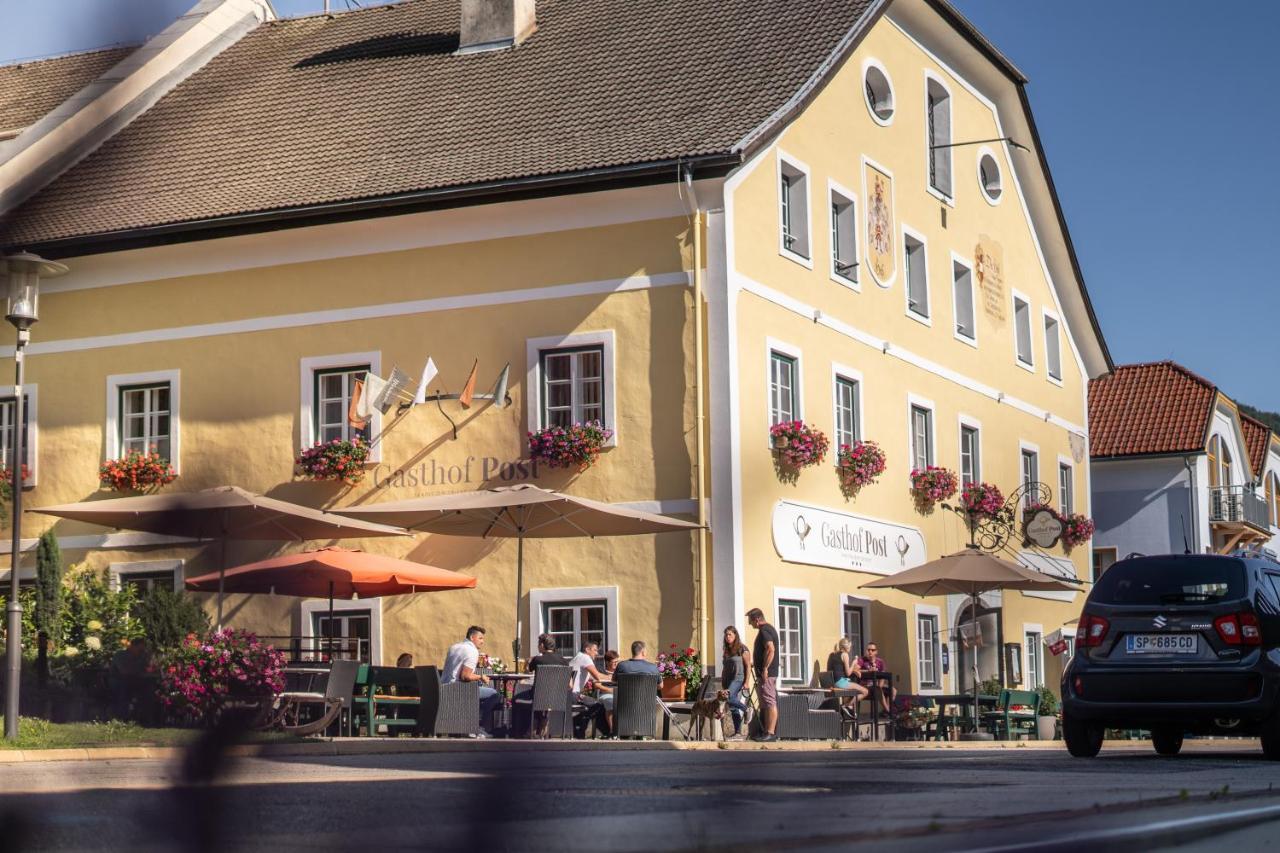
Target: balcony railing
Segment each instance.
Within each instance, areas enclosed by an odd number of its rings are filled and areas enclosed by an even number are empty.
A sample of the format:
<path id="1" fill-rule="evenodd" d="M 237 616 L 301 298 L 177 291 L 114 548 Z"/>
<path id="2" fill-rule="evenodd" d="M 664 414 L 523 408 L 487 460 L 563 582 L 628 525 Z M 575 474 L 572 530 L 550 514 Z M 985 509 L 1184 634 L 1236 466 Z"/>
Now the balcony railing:
<path id="1" fill-rule="evenodd" d="M 1209 520 L 1214 523 L 1231 522 L 1244 523 L 1264 532 L 1270 532 L 1268 506 L 1264 498 L 1242 486 L 1210 488 Z"/>

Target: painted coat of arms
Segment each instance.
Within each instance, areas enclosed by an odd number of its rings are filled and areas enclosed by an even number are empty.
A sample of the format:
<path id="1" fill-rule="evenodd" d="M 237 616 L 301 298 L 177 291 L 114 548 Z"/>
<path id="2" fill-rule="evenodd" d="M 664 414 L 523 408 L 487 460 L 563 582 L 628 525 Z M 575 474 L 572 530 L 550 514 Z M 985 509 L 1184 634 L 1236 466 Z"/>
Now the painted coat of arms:
<path id="1" fill-rule="evenodd" d="M 873 273 L 880 284 L 887 284 L 893 278 L 895 270 L 893 198 L 891 177 L 869 164 L 866 168 L 868 200 L 867 215 L 867 241 L 869 261 Z"/>

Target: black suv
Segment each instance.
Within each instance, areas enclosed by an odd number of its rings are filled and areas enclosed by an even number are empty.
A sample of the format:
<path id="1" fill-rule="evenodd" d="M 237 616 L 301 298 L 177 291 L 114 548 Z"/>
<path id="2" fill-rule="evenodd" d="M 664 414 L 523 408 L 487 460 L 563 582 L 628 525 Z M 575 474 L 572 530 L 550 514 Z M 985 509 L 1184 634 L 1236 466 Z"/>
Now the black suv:
<path id="1" fill-rule="evenodd" d="M 1075 653 L 1063 676 L 1063 735 L 1072 756 L 1093 757 L 1100 751 L 1105 728 L 1150 729 L 1157 754 L 1177 755 L 1185 733 L 1260 735 L 1265 757 L 1280 761 L 1280 719 L 1276 714 L 1280 683 L 1280 563 L 1251 553 L 1231 556 L 1201 555 L 1143 556 L 1116 562 L 1095 584 L 1084 605 L 1077 632 Z"/>

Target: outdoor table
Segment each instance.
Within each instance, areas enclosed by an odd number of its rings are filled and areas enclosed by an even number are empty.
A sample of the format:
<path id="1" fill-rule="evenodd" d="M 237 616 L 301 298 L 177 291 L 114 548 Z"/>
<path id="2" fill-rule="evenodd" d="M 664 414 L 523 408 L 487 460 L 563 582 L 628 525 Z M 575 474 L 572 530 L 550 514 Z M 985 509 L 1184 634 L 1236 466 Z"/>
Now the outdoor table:
<path id="1" fill-rule="evenodd" d="M 506 737 L 511 737 L 512 717 L 512 702 L 514 698 L 515 686 L 521 682 L 533 680 L 535 673 L 514 673 L 510 672 L 497 674 L 486 674 L 493 686 L 503 698 L 499 713 L 501 725 Z"/>
<path id="2" fill-rule="evenodd" d="M 947 730 L 950 726 L 947 710 L 948 705 L 954 705 L 960 708 L 968 708 L 970 718 L 974 720 L 975 732 L 977 728 L 977 721 L 978 715 L 973 711 L 974 697 L 972 693 L 948 694 L 930 696 L 938 706 L 938 722 L 934 739 L 939 742 L 944 739 Z M 988 695 L 978 695 L 978 702 L 979 709 L 987 705 L 995 707 L 999 697 Z"/>
<path id="3" fill-rule="evenodd" d="M 884 671 L 877 671 L 865 670 L 859 680 L 870 691 L 868 698 L 871 705 L 871 713 L 872 741 L 878 740 L 880 712 L 880 694 L 885 690 L 881 682 L 887 682 L 890 690 L 892 690 L 893 680 L 892 672 Z M 892 726 L 892 713 L 889 718 Z"/>

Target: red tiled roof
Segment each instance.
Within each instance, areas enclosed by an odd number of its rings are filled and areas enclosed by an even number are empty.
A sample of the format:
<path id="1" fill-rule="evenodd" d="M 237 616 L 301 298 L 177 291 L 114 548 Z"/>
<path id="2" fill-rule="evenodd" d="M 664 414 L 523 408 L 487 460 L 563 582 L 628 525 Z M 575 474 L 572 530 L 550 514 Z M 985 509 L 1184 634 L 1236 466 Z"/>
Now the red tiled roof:
<path id="1" fill-rule="evenodd" d="M 1241 424 L 1244 435 L 1247 451 L 1252 468 L 1256 476 L 1260 478 L 1265 471 L 1266 457 L 1271 438 L 1271 429 L 1265 424 L 1241 412 Z"/>
<path id="2" fill-rule="evenodd" d="M 23 128 L 35 122 L 133 52 L 134 47 L 116 47 L 79 53 L 47 59 L 21 62 L 0 66 L 0 131 Z"/>
<path id="3" fill-rule="evenodd" d="M 1089 388 L 1090 455 L 1095 458 L 1196 452 L 1204 449 L 1208 426 L 1218 392 L 1215 385 L 1174 362 L 1162 362 L 1119 366 L 1110 374 L 1091 381 Z"/>

